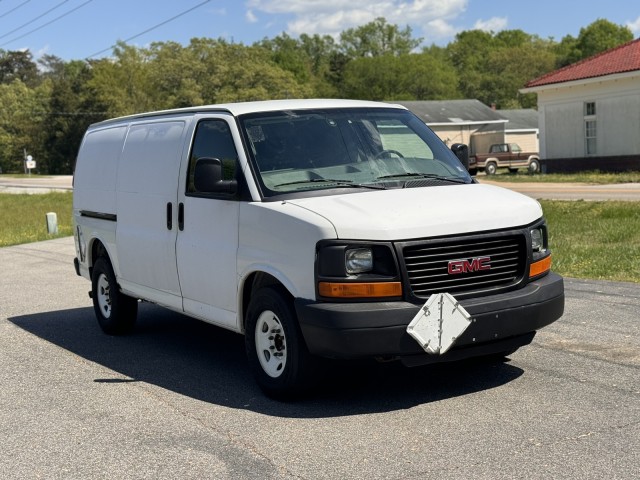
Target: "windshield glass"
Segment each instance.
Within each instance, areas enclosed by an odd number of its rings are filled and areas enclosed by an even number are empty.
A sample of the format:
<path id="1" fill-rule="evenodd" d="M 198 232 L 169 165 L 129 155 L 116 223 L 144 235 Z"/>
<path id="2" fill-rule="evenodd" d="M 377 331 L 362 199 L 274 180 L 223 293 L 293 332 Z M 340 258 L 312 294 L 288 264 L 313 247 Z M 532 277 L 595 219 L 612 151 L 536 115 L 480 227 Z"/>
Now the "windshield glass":
<path id="1" fill-rule="evenodd" d="M 456 157 L 424 123 L 409 111 L 397 109 L 352 109 L 285 111 L 241 116 L 240 122 L 251 153 L 254 166 L 264 197 L 303 191 L 324 189 L 369 188 L 373 189 L 418 186 L 417 179 L 433 178 L 452 183 L 470 183 L 471 179 Z"/>

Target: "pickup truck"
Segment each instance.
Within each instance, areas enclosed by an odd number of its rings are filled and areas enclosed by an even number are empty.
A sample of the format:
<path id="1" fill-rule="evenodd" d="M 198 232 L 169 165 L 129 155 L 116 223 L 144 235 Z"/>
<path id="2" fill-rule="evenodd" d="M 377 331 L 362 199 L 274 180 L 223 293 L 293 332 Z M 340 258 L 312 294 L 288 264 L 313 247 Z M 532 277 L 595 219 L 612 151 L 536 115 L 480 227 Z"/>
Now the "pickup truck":
<path id="1" fill-rule="evenodd" d="M 470 173 L 473 174 L 483 170 L 487 175 L 491 175 L 495 174 L 498 168 L 507 167 L 509 171 L 514 172 L 521 168 L 527 168 L 529 173 L 537 173 L 540 169 L 540 162 L 538 152 L 523 152 L 520 146 L 514 143 L 503 143 L 490 145 L 489 153 L 470 156 L 469 169 Z"/>

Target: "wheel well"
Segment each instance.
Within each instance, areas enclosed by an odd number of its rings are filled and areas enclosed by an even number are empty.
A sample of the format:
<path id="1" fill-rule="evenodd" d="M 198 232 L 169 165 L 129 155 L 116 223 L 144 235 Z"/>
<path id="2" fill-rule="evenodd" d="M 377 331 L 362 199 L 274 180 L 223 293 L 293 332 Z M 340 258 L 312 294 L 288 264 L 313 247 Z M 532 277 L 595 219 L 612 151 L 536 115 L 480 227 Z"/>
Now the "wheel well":
<path id="1" fill-rule="evenodd" d="M 106 248 L 100 240 L 94 240 L 91 247 L 91 255 L 89 259 L 89 268 L 91 273 L 93 266 L 98 258 L 102 256 L 109 258 Z"/>
<path id="2" fill-rule="evenodd" d="M 283 290 L 289 293 L 288 291 L 278 279 L 267 273 L 263 272 L 254 272 L 245 280 L 242 294 L 241 317 L 243 330 L 244 332 L 245 318 L 245 313 L 247 309 L 253 293 L 254 292 L 263 287 L 270 286 L 281 286 Z"/>

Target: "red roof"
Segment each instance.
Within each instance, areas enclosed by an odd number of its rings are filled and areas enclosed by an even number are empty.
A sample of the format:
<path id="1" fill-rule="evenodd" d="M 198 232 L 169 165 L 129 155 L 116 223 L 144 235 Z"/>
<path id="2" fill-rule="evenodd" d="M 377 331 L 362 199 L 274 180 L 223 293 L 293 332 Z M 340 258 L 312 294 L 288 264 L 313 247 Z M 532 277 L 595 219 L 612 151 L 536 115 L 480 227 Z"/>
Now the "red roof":
<path id="1" fill-rule="evenodd" d="M 640 70 L 640 38 L 580 61 L 544 75 L 527 83 L 525 87 L 536 87 L 545 85 L 572 81 Z"/>

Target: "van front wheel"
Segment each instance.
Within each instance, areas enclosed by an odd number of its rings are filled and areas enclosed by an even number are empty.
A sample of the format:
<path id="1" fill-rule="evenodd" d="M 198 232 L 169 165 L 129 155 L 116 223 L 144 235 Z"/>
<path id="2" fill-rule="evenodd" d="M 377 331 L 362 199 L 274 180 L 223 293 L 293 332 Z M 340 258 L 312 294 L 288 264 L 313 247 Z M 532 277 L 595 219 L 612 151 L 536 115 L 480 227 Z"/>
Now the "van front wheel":
<path id="1" fill-rule="evenodd" d="M 123 294 L 119 290 L 113 269 L 108 259 L 103 256 L 96 260 L 92 272 L 92 295 L 95 314 L 99 324 L 104 333 L 111 335 L 121 335 L 131 331 L 135 323 L 138 306 L 137 300 Z"/>
<path id="2" fill-rule="evenodd" d="M 309 384 L 311 359 L 298 326 L 292 303 L 281 288 L 265 287 L 258 290 L 252 297 L 247 310 L 246 319 L 245 344 L 249 365 L 259 386 L 268 396 L 279 399 L 287 399 L 303 392 Z"/>

